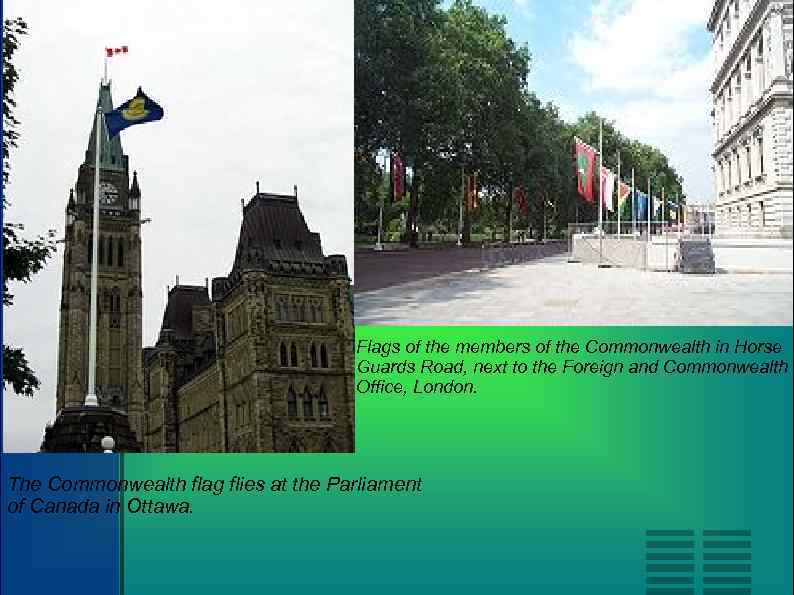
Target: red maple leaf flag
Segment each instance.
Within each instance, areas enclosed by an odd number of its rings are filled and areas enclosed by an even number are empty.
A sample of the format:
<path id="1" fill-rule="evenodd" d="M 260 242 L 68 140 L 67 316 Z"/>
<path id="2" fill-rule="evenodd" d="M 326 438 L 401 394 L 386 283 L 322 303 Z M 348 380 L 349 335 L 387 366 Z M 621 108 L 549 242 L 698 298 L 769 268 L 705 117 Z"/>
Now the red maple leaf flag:
<path id="1" fill-rule="evenodd" d="M 123 46 L 113 48 L 109 47 L 106 47 L 105 50 L 106 57 L 110 58 L 117 54 L 124 54 L 128 53 L 128 45 L 121 45 Z"/>

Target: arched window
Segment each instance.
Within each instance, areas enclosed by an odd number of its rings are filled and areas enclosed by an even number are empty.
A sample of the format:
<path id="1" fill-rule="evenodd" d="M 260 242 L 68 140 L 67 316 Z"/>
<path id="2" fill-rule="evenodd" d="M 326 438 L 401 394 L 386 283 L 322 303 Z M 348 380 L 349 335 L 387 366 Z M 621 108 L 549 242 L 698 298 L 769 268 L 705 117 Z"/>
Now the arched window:
<path id="1" fill-rule="evenodd" d="M 286 345 L 282 342 L 280 346 L 280 364 L 282 367 L 286 367 L 289 365 Z"/>
<path id="2" fill-rule="evenodd" d="M 288 452 L 302 452 L 305 450 L 304 449 L 302 445 L 296 438 L 293 438 L 290 442 L 288 449 Z"/>
<path id="3" fill-rule="evenodd" d="M 318 415 L 321 417 L 328 417 L 329 415 L 328 401 L 323 388 L 321 388 L 318 397 Z"/>
<path id="4" fill-rule="evenodd" d="M 120 267 L 124 266 L 124 254 L 123 239 L 119 239 L 117 249 L 117 265 Z"/>
<path id="5" fill-rule="evenodd" d="M 320 347 L 320 355 L 321 367 L 325 368 L 329 368 L 329 363 L 327 349 L 324 343 Z"/>
<path id="6" fill-rule="evenodd" d="M 93 236 L 92 234 L 88 234 L 88 244 L 87 248 L 88 256 L 88 263 L 89 267 L 92 266 L 93 258 Z"/>
<path id="7" fill-rule="evenodd" d="M 303 416 L 307 418 L 313 417 L 313 405 L 312 396 L 307 387 L 304 393 L 303 398 Z"/>
<path id="8" fill-rule="evenodd" d="M 316 368 L 318 365 L 318 357 L 316 345 L 313 341 L 310 346 L 310 354 L 311 366 Z"/>
<path id="9" fill-rule="evenodd" d="M 298 367 L 298 360 L 297 349 L 294 343 L 292 343 L 290 349 L 290 365 L 293 367 Z"/>
<path id="10" fill-rule="evenodd" d="M 287 413 L 288 417 L 297 417 L 297 398 L 291 386 L 288 390 L 287 399 Z"/>
<path id="11" fill-rule="evenodd" d="M 98 245 L 98 261 L 99 265 L 103 265 L 105 262 L 105 245 L 106 239 L 104 235 L 100 235 Z"/>
<path id="12" fill-rule="evenodd" d="M 333 442 L 330 437 L 327 437 L 323 443 L 322 452 L 329 453 L 337 452 L 336 451 Z"/>

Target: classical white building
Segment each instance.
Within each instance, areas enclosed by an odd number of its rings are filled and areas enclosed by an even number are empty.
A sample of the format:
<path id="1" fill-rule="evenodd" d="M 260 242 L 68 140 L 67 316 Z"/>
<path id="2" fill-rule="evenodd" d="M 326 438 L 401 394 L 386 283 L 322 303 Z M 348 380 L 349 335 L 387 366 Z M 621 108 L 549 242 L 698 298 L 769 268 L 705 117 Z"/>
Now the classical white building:
<path id="1" fill-rule="evenodd" d="M 779 1 L 765 0 L 716 0 L 708 22 L 708 30 L 713 34 L 714 75 L 712 81 L 714 144 L 713 155 L 717 197 L 715 201 L 717 232 L 760 232 L 766 235 L 791 236 L 794 168 L 792 153 L 792 32 L 794 0 Z"/>

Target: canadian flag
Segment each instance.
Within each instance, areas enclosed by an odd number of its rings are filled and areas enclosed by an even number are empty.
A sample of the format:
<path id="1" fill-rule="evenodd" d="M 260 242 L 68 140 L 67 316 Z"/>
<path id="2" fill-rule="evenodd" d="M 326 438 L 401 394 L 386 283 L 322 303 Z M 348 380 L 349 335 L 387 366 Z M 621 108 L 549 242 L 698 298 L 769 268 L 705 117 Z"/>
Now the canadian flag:
<path id="1" fill-rule="evenodd" d="M 127 44 L 122 46 L 113 48 L 105 47 L 106 57 L 112 57 L 117 54 L 124 54 L 128 53 L 128 48 Z"/>

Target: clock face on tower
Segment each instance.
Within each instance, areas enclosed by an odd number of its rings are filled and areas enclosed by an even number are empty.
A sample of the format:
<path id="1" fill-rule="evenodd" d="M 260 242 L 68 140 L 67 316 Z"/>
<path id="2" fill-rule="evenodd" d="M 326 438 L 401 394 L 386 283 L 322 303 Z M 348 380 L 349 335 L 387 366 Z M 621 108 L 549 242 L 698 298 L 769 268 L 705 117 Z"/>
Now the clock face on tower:
<path id="1" fill-rule="evenodd" d="M 99 188 L 99 193 L 100 205 L 105 206 L 118 206 L 118 191 L 114 185 L 108 182 L 101 182 Z"/>

